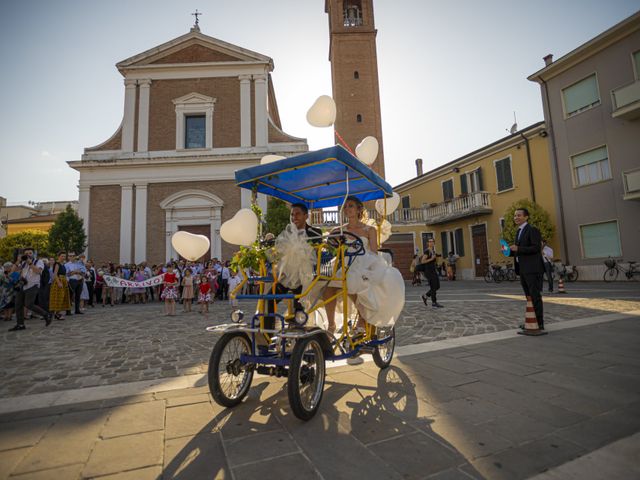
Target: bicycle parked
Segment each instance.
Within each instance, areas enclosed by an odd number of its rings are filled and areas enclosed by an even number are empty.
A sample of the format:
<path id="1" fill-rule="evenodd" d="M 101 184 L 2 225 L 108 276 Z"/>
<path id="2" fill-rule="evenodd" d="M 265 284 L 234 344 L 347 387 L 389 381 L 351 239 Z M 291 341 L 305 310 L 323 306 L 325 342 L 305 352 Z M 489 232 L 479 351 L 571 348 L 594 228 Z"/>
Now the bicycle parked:
<path id="1" fill-rule="evenodd" d="M 605 282 L 615 281 L 617 279 L 619 272 L 623 272 L 628 280 L 637 280 L 636 276 L 640 276 L 640 269 L 637 262 L 633 261 L 626 262 L 630 265 L 626 269 L 620 264 L 624 261 L 622 259 L 619 263 L 616 259 L 610 257 L 603 262 L 607 268 L 604 274 L 603 278 Z"/>
<path id="2" fill-rule="evenodd" d="M 511 282 L 515 281 L 517 279 L 517 275 L 514 268 L 513 264 L 506 264 L 503 268 L 503 278 Z"/>
<path id="3" fill-rule="evenodd" d="M 566 265 L 561 262 L 557 261 L 554 264 L 554 278 L 556 275 L 558 279 L 563 277 L 564 281 L 573 282 L 577 281 L 578 277 L 578 272 L 576 267 L 572 265 Z"/>
<path id="4" fill-rule="evenodd" d="M 491 264 L 489 269 L 486 274 L 484 278 L 485 282 L 490 283 L 492 282 L 499 283 L 505 280 L 505 275 L 502 269 L 502 266 L 498 264 Z"/>

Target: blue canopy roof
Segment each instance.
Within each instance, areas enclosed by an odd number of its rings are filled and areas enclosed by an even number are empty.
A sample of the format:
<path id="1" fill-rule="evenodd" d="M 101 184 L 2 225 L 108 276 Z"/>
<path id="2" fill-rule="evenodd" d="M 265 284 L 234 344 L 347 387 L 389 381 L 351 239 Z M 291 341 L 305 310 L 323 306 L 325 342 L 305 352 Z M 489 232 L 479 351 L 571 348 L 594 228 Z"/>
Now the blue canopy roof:
<path id="1" fill-rule="evenodd" d="M 236 171 L 235 176 L 237 185 L 243 188 L 252 189 L 256 186 L 258 192 L 284 200 L 290 203 L 304 203 L 309 208 L 319 208 L 342 205 L 345 195 L 355 196 L 363 201 L 373 200 L 392 196 L 392 186 L 340 145 L 331 147 Z"/>

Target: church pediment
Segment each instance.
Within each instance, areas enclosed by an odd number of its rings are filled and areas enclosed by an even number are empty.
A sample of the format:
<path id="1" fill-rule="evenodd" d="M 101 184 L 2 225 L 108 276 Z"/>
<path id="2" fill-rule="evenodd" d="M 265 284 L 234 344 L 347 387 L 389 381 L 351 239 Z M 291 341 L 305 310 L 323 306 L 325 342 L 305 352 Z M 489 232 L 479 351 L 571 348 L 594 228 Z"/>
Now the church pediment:
<path id="1" fill-rule="evenodd" d="M 204 63 L 245 63 L 243 62 L 269 64 L 272 69 L 273 62 L 271 58 L 263 55 L 203 34 L 197 31 L 193 30 L 187 34 L 117 63 L 117 68 L 122 72 L 132 67 Z"/>

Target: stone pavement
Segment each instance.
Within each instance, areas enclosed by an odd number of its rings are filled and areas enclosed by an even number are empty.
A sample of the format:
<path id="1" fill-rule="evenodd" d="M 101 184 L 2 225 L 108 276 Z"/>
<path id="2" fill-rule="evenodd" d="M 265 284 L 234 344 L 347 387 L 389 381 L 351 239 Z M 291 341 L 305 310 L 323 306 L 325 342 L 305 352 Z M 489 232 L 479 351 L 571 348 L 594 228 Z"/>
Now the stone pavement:
<path id="1" fill-rule="evenodd" d="M 89 309 L 81 316 L 71 316 L 62 322 L 56 321 L 46 330 L 40 318 L 27 321 L 27 331 L 7 332 L 10 324 L 0 333 L 0 398 L 14 397 L 98 386 L 117 385 L 128 382 L 149 381 L 205 373 L 211 351 L 217 336 L 204 331 L 205 326 L 229 322 L 230 308 L 226 302 L 213 305 L 208 316 L 192 313 L 169 317 L 162 316 L 162 304 L 130 305 Z M 476 282 L 443 282 L 438 299 L 446 308 L 436 310 L 424 306 L 420 297 L 424 288 L 408 287 L 405 308 L 396 328 L 398 345 L 410 345 L 514 329 L 524 321 L 525 306 L 519 283 L 488 284 Z M 569 320 L 640 309 L 640 282 L 622 282 L 611 284 L 591 282 L 567 284 L 568 295 L 545 295 L 546 325 Z M 255 304 L 247 303 L 241 307 L 250 312 Z"/>
<path id="2" fill-rule="evenodd" d="M 640 415 L 640 311 L 549 325 L 550 334 L 542 337 L 524 337 L 508 331 L 401 347 L 390 368 L 379 371 L 371 361 L 357 367 L 329 368 L 323 399 L 318 414 L 310 422 L 301 422 L 290 412 L 284 379 L 256 377 L 246 401 L 234 409 L 225 409 L 212 402 L 205 386 L 0 414 L 0 478 L 15 479 L 230 479 L 276 478 L 329 479 L 363 478 L 374 479 L 525 479 L 542 473 L 539 480 L 638 478 Z"/>

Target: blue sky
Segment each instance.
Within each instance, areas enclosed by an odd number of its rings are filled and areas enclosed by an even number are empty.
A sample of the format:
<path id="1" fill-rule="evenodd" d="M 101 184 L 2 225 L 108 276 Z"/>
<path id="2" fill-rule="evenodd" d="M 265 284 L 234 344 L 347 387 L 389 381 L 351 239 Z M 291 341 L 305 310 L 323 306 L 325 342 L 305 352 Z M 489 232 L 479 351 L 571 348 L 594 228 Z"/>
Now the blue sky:
<path id="1" fill-rule="evenodd" d="M 199 24 L 204 34 L 271 56 L 275 64 L 273 76 L 282 124 L 286 133 L 307 138 L 313 150 L 331 145 L 331 130 L 312 128 L 305 120 L 306 111 L 318 95 L 331 94 L 330 65 L 328 61 L 328 23 L 323 0 L 256 0 L 232 1 L 112 0 L 108 1 L 67 0 L 3 0 L 0 18 L 1 97 L 0 134 L 0 195 L 13 202 L 77 199 L 78 173 L 68 167 L 65 161 L 81 159 L 82 149 L 102 142 L 111 136 L 122 120 L 124 93 L 122 78 L 114 66 L 117 62 L 188 32 L 193 22 L 192 11 L 204 12 Z M 640 9 L 638 0 L 540 0 L 536 2 L 460 0 L 456 2 L 374 0 L 376 19 L 383 133 L 387 179 L 394 186 L 415 176 L 415 159 L 421 157 L 427 171 L 503 137 L 513 122 L 513 111 L 521 128 L 543 119 L 539 87 L 525 78 L 543 66 L 542 57 L 551 52 L 557 59 Z"/>

